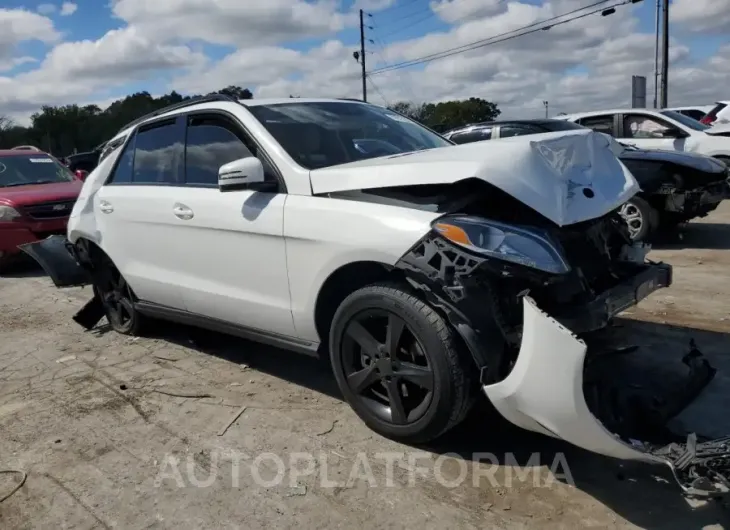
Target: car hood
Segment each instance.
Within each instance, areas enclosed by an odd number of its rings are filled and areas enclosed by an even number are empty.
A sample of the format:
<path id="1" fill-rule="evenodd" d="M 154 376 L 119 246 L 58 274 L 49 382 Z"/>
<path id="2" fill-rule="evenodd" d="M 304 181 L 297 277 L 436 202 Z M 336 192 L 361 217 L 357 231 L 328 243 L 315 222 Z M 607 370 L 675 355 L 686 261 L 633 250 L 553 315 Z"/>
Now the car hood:
<path id="1" fill-rule="evenodd" d="M 730 131 L 730 123 L 724 122 L 717 122 L 703 132 L 707 134 L 714 135 L 727 135 Z"/>
<path id="2" fill-rule="evenodd" d="M 677 151 L 661 150 L 625 149 L 618 157 L 623 160 L 643 160 L 669 162 L 710 173 L 723 173 L 727 167 L 722 162 L 714 158 L 700 154 Z"/>
<path id="3" fill-rule="evenodd" d="M 341 191 L 403 186 L 451 183 L 470 178 L 481 179 L 499 188 L 560 226 L 572 224 L 602 216 L 618 207 L 639 190 L 639 186 L 631 173 L 615 156 L 612 145 L 604 135 L 587 129 L 565 132 L 549 133 L 466 144 L 365 160 L 311 171 L 310 176 L 313 194 L 323 194 Z"/>
<path id="4" fill-rule="evenodd" d="M 3 203 L 20 206 L 26 206 L 43 202 L 48 202 L 60 200 L 75 200 L 78 196 L 83 186 L 83 182 L 79 180 L 72 180 L 72 181 L 47 184 L 30 185 L 6 188 L 0 187 L 0 203 Z"/>

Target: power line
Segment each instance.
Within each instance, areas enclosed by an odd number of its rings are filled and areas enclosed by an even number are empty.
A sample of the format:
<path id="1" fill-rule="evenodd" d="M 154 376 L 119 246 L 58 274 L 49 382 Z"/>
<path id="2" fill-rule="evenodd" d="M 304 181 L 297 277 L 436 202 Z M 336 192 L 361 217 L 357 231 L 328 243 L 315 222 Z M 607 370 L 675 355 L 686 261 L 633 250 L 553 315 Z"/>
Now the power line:
<path id="1" fill-rule="evenodd" d="M 600 0 L 592 4 L 515 29 L 464 45 L 399 63 L 373 70 L 368 74 L 373 75 L 421 64 L 495 44 L 540 31 L 548 30 L 553 27 L 586 17 L 597 13 L 606 11 L 625 4 L 636 3 L 642 0 L 626 0 L 563 20 L 558 20 L 568 16 L 595 7 L 606 4 L 613 0 Z"/>
<path id="2" fill-rule="evenodd" d="M 386 107 L 389 107 L 390 105 L 387 99 L 382 92 L 369 75 L 367 75 L 367 78 L 370 82 L 372 86 L 381 98 L 385 103 Z"/>
<path id="3" fill-rule="evenodd" d="M 411 29 L 414 27 L 435 17 L 437 14 L 430 10 L 419 14 L 425 14 L 426 16 L 413 21 L 406 25 L 385 34 L 383 38 L 389 37 L 405 30 Z"/>

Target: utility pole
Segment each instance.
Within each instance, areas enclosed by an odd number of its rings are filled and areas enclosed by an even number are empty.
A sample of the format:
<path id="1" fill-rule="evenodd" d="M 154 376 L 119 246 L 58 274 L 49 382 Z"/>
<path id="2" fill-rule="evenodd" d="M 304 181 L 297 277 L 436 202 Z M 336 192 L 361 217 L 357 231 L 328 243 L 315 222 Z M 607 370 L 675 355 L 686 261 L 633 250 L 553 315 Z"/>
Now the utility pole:
<path id="1" fill-rule="evenodd" d="M 669 51 L 669 0 L 662 0 L 662 24 L 663 28 L 662 37 L 662 63 L 660 101 L 660 108 L 666 108 L 668 105 L 668 73 Z"/>
<path id="2" fill-rule="evenodd" d="M 659 62 L 660 25 L 662 0 L 656 0 L 655 25 L 655 47 L 654 70 L 654 87 L 653 108 L 658 108 L 658 96 L 660 79 Z"/>
<path id="3" fill-rule="evenodd" d="M 545 118 L 548 119 L 549 117 L 549 101 L 545 100 L 544 99 L 543 104 L 545 108 Z"/>
<path id="4" fill-rule="evenodd" d="M 363 9 L 359 9 L 360 29 L 360 60 L 362 75 L 362 98 L 364 102 L 367 102 L 367 94 L 366 71 L 365 48 L 365 36 L 364 13 Z"/>

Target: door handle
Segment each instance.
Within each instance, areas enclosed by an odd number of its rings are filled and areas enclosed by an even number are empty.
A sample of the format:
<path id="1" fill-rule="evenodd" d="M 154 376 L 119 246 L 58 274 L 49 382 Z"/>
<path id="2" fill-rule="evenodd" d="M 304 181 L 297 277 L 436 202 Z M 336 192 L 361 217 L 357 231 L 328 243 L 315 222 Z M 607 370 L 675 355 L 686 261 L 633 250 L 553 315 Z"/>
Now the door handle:
<path id="1" fill-rule="evenodd" d="M 114 210 L 113 206 L 108 202 L 104 200 L 101 200 L 99 204 L 99 209 L 104 213 L 108 214 L 113 212 Z"/>
<path id="2" fill-rule="evenodd" d="M 194 216 L 194 212 L 187 206 L 183 204 L 179 203 L 175 203 L 173 207 L 173 212 L 175 216 L 182 220 L 191 220 Z"/>

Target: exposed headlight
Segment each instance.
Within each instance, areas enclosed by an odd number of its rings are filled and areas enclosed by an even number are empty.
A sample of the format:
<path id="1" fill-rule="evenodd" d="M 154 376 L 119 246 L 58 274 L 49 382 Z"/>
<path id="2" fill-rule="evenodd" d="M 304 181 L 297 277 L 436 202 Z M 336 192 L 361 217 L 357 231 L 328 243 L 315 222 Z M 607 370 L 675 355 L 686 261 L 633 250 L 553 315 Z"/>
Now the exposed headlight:
<path id="1" fill-rule="evenodd" d="M 0 205 L 0 222 L 5 222 L 12 221 L 20 216 L 19 212 L 13 208 L 9 206 L 4 206 Z"/>
<path id="2" fill-rule="evenodd" d="M 510 225 L 478 217 L 466 216 L 449 216 L 438 219 L 432 226 L 438 233 L 450 241 L 474 252 L 552 273 L 560 274 L 568 272 L 570 268 L 557 248 L 547 235 L 534 230 Z"/>

